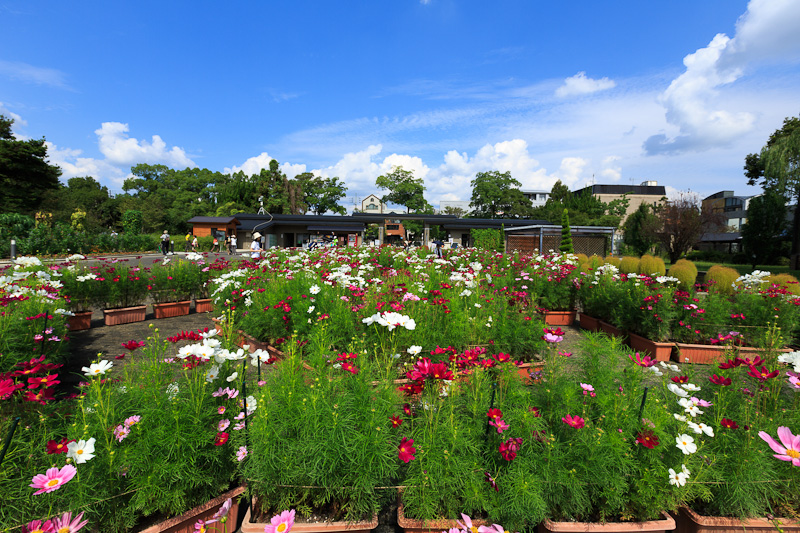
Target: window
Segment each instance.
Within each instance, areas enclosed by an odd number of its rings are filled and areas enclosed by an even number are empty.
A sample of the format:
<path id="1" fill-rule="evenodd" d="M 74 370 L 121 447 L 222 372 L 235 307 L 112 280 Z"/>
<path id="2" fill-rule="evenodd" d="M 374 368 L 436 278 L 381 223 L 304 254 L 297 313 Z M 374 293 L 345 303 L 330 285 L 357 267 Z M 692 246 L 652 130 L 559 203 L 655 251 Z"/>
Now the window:
<path id="1" fill-rule="evenodd" d="M 367 210 L 377 210 L 378 208 L 379 207 L 375 204 L 371 204 L 373 203 L 369 204 L 366 207 Z"/>
<path id="2" fill-rule="evenodd" d="M 399 225 L 397 224 L 387 224 L 386 227 L 387 230 L 399 230 Z"/>

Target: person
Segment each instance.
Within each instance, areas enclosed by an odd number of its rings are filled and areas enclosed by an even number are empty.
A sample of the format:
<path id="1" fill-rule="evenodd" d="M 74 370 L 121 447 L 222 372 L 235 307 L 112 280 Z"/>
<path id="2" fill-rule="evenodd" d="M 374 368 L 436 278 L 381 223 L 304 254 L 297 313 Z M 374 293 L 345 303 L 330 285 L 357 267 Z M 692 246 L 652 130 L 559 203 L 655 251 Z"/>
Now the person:
<path id="1" fill-rule="evenodd" d="M 235 234 L 232 234 L 230 238 L 230 252 L 232 255 L 236 255 L 237 247 L 237 238 Z"/>
<path id="2" fill-rule="evenodd" d="M 213 238 L 211 252 L 214 252 L 217 247 L 218 247 L 219 243 L 218 239 L 216 235 L 215 234 Z"/>
<path id="3" fill-rule="evenodd" d="M 261 249 L 260 244 L 258 238 L 254 237 L 250 245 L 251 255 L 251 259 L 257 259 L 260 257 Z"/>
<path id="4" fill-rule="evenodd" d="M 164 230 L 161 236 L 161 251 L 165 256 L 169 253 L 170 236 L 167 230 Z"/>
<path id="5" fill-rule="evenodd" d="M 198 251 L 199 243 L 196 235 L 194 238 L 191 244 L 192 250 L 193 252 L 197 253 Z"/>
<path id="6" fill-rule="evenodd" d="M 185 237 L 185 252 L 189 252 L 190 248 L 191 237 L 192 237 L 191 233 L 187 233 Z"/>
<path id="7" fill-rule="evenodd" d="M 230 237 L 226 233 L 224 241 L 224 246 L 227 252 L 228 251 L 229 253 L 230 247 Z M 223 245 L 221 242 L 220 247 L 220 253 Z"/>

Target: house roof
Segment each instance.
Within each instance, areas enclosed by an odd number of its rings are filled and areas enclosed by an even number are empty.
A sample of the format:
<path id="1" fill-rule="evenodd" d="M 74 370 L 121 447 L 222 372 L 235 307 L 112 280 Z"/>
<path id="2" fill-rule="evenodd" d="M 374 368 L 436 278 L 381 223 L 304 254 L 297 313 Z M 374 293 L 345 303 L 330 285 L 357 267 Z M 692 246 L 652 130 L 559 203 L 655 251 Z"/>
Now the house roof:
<path id="1" fill-rule="evenodd" d="M 192 224 L 199 223 L 206 224 L 204 223 L 221 224 L 225 225 L 234 222 L 240 224 L 236 217 L 217 217 L 197 216 L 192 218 L 187 222 Z"/>

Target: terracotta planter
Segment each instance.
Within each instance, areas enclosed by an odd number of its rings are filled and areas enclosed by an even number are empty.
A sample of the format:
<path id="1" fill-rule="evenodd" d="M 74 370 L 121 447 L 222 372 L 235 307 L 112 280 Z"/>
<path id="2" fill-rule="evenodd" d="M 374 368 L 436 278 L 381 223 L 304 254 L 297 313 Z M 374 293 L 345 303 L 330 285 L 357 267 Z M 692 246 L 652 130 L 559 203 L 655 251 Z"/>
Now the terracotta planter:
<path id="1" fill-rule="evenodd" d="M 577 311 L 574 310 L 570 311 L 546 311 L 540 314 L 543 314 L 545 324 L 559 326 L 570 326 L 573 324 L 576 317 Z"/>
<path id="2" fill-rule="evenodd" d="M 662 518 L 658 520 L 639 522 L 617 522 L 595 523 L 569 522 L 555 522 L 545 519 L 539 526 L 539 533 L 605 533 L 628 532 L 643 532 L 656 533 L 676 530 L 676 522 L 671 516 L 664 512 L 661 512 Z"/>
<path id="3" fill-rule="evenodd" d="M 610 324 L 601 320 L 599 321 L 600 329 L 609 336 L 620 337 L 624 336 L 622 330 Z"/>
<path id="4" fill-rule="evenodd" d="M 219 335 L 223 336 L 224 334 L 224 322 L 216 318 L 212 318 L 211 321 L 212 319 L 213 324 Z"/>
<path id="5" fill-rule="evenodd" d="M 104 321 L 106 326 L 111 326 L 144 321 L 146 313 L 146 306 L 144 305 L 134 307 L 113 309 L 106 309 L 103 311 L 104 315 Z"/>
<path id="6" fill-rule="evenodd" d="M 520 377 L 525 381 L 525 384 L 530 384 L 532 380 L 531 379 L 531 373 L 539 372 L 543 369 L 545 365 L 544 361 L 537 361 L 539 362 L 525 363 L 517 366 L 517 372 Z"/>
<path id="7" fill-rule="evenodd" d="M 683 363 L 704 364 L 716 364 L 725 362 L 727 359 L 724 346 L 675 343 L 677 362 Z M 749 347 L 738 347 L 739 356 L 753 358 L 763 351 L 759 348 Z M 791 352 L 791 349 L 787 348 L 778 351 L 785 353 Z"/>
<path id="8" fill-rule="evenodd" d="M 158 304 L 153 304 L 155 319 L 161 319 L 188 315 L 189 313 L 191 301 L 187 300 L 186 301 L 162 303 Z"/>
<path id="9" fill-rule="evenodd" d="M 87 330 L 91 328 L 91 323 L 92 311 L 85 311 L 83 312 L 77 312 L 72 316 L 68 317 L 68 329 L 71 331 L 76 331 Z"/>
<path id="10" fill-rule="evenodd" d="M 590 316 L 584 313 L 581 313 L 579 318 L 580 328 L 593 332 L 600 331 L 600 320 L 596 318 Z"/>
<path id="11" fill-rule="evenodd" d="M 286 354 L 275 347 L 268 344 L 265 349 L 267 350 L 269 354 L 271 359 L 282 360 L 286 358 Z"/>
<path id="12" fill-rule="evenodd" d="M 291 530 L 293 532 L 311 533 L 316 532 L 326 532 L 333 533 L 337 532 L 360 533 L 366 533 L 376 528 L 378 524 L 378 519 L 376 514 L 370 521 L 348 522 L 324 522 L 310 523 L 300 522 L 296 520 Z M 251 522 L 252 517 L 251 513 L 251 509 L 248 509 L 241 527 L 241 533 L 263 533 L 271 517 L 263 518 L 264 522 Z"/>
<path id="13" fill-rule="evenodd" d="M 239 511 L 239 503 L 236 498 L 245 491 L 247 487 L 239 487 L 220 496 L 177 517 L 171 518 L 140 531 L 140 533 L 196 533 L 194 525 L 198 520 L 209 520 L 217 512 L 220 507 L 228 498 L 232 498 L 232 506 L 228 513 L 225 524 L 213 523 L 214 531 L 222 533 L 233 533 L 236 529 L 237 516 Z"/>
<path id="14" fill-rule="evenodd" d="M 669 361 L 675 344 L 670 342 L 656 342 L 640 336 L 633 333 L 629 333 L 629 344 L 632 349 L 645 355 L 649 355 L 659 361 Z"/>
<path id="15" fill-rule="evenodd" d="M 204 299 L 195 299 L 195 313 L 205 313 L 213 311 L 213 306 L 212 299 L 208 298 Z"/>
<path id="16" fill-rule="evenodd" d="M 404 515 L 404 505 L 401 501 L 398 507 L 398 518 L 397 516 L 398 525 L 407 533 L 440 533 L 448 531 L 452 528 L 458 528 L 456 520 L 442 519 L 421 520 L 408 518 Z M 472 521 L 474 527 L 487 526 L 488 522 L 484 520 L 478 520 L 473 518 Z"/>
<path id="17" fill-rule="evenodd" d="M 786 533 L 800 531 L 800 521 L 781 518 L 776 519 L 780 524 L 780 529 L 776 529 L 776 524 L 764 518 L 754 518 L 742 520 L 736 518 L 703 516 L 686 507 L 681 507 L 676 514 L 676 533 L 740 533 L 744 531 L 748 533 L 769 533 L 777 531 L 782 531 Z"/>
<path id="18" fill-rule="evenodd" d="M 267 343 L 258 340 L 242 331 L 238 331 L 240 336 L 237 344 L 241 347 L 248 344 L 249 348 L 248 351 L 252 353 L 259 349 L 267 351 L 268 347 Z"/>

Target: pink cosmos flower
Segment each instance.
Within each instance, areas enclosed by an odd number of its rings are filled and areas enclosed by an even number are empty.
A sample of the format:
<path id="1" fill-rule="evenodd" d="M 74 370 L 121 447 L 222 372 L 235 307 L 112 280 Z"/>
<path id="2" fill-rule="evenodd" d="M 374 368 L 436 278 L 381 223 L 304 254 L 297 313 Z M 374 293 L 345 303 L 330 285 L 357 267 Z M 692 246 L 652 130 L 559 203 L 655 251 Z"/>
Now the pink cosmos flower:
<path id="1" fill-rule="evenodd" d="M 141 417 L 138 415 L 134 415 L 130 417 L 129 417 L 124 421 L 124 425 L 129 428 L 140 421 Z"/>
<path id="2" fill-rule="evenodd" d="M 241 462 L 248 454 L 248 450 L 247 450 L 246 446 L 241 446 L 238 450 L 236 456 L 237 456 L 237 460 Z"/>
<path id="3" fill-rule="evenodd" d="M 510 427 L 502 418 L 497 418 L 499 419 L 492 420 L 488 423 L 491 425 L 497 428 L 497 432 L 500 434 L 504 431 Z"/>
<path id="4" fill-rule="evenodd" d="M 794 466 L 800 466 L 800 434 L 794 436 L 788 427 L 782 426 L 777 429 L 778 436 L 783 446 L 777 443 L 767 432 L 760 431 L 758 435 L 777 453 L 773 457 L 783 461 L 791 461 Z"/>
<path id="5" fill-rule="evenodd" d="M 700 399 L 696 397 L 691 397 L 691 401 L 696 405 L 702 407 L 709 407 L 713 405 L 713 403 Z"/>
<path id="6" fill-rule="evenodd" d="M 52 519 L 52 524 L 55 532 L 60 533 L 76 533 L 88 523 L 88 520 L 80 521 L 83 517 L 84 513 L 82 512 L 73 519 L 71 512 L 67 512 L 60 518 L 56 518 Z"/>
<path id="7" fill-rule="evenodd" d="M 58 489 L 73 478 L 78 471 L 72 464 L 68 464 L 60 469 L 54 467 L 47 470 L 45 474 L 38 474 L 32 478 L 32 482 L 29 486 L 33 488 L 40 489 L 34 495 L 51 492 Z"/>
<path id="8" fill-rule="evenodd" d="M 53 533 L 54 531 L 53 526 L 51 521 L 45 521 L 43 524 L 41 520 L 34 520 L 25 525 L 22 528 L 22 533 Z"/>
<path id="9" fill-rule="evenodd" d="M 220 415 L 224 414 L 226 410 L 226 407 L 224 406 L 219 406 L 217 410 Z"/>
<path id="10" fill-rule="evenodd" d="M 289 533 L 294 524 L 295 512 L 294 510 L 286 510 L 271 518 L 271 523 L 265 526 L 264 533 Z"/>
<path id="11" fill-rule="evenodd" d="M 629 355 L 629 358 L 639 366 L 646 367 L 650 367 L 656 365 L 656 360 L 652 358 L 648 355 L 643 358 L 642 359 L 640 355 L 637 351 L 635 354 L 635 359 Z"/>
<path id="12" fill-rule="evenodd" d="M 221 431 L 220 432 L 224 431 L 228 428 L 230 424 L 230 420 L 226 419 L 224 419 L 219 421 L 218 426 L 218 431 Z"/>
<path id="13" fill-rule="evenodd" d="M 228 498 L 213 516 L 211 521 L 215 522 L 219 521 L 223 523 L 226 521 L 226 517 L 232 506 L 232 499 Z"/>
<path id="14" fill-rule="evenodd" d="M 585 420 L 578 416 L 573 416 L 567 413 L 566 417 L 562 417 L 562 421 L 567 424 L 574 428 L 579 429 L 585 427 Z"/>

